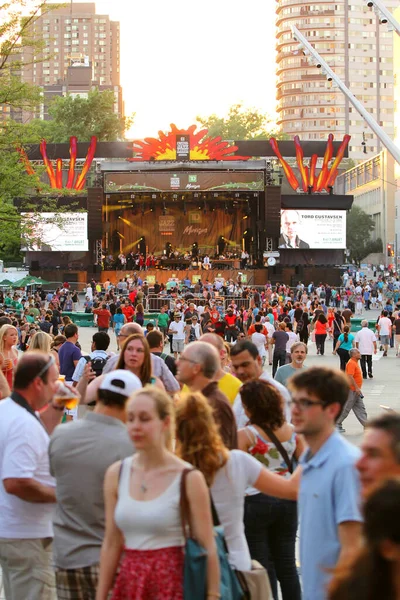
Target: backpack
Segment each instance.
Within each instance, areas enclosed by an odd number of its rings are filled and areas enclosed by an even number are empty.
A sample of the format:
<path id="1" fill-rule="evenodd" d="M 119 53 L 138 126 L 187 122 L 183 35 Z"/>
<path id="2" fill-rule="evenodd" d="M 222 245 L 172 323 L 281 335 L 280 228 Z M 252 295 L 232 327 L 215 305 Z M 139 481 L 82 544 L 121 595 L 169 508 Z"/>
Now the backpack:
<path id="1" fill-rule="evenodd" d="M 95 372 L 97 378 L 101 375 L 109 357 L 106 358 L 102 357 L 98 357 L 100 356 L 91 359 L 89 356 L 84 357 L 86 361 L 91 363 L 91 367 L 94 372 Z"/>
<path id="2" fill-rule="evenodd" d="M 296 332 L 298 334 L 300 334 L 303 329 L 304 325 L 304 322 L 301 320 L 300 319 L 297 323 Z"/>

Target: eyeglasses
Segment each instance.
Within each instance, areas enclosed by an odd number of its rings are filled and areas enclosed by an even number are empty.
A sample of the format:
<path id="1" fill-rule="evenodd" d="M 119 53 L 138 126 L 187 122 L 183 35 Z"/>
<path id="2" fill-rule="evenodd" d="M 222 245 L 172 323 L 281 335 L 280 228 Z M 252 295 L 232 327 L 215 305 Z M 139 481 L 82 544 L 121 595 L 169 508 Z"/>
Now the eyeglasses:
<path id="1" fill-rule="evenodd" d="M 325 406 L 327 405 L 323 402 L 319 401 L 312 401 L 306 398 L 304 398 L 297 400 L 291 399 L 290 404 L 301 410 L 306 410 L 314 406 L 321 405 L 321 406 Z"/>
<path id="2" fill-rule="evenodd" d="M 184 361 L 189 362 L 194 364 L 198 364 L 197 361 L 195 361 L 191 359 L 187 358 L 183 356 L 182 355 L 179 359 L 179 362 Z"/>
<path id="3" fill-rule="evenodd" d="M 119 333 L 118 335 L 117 333 L 117 337 L 128 337 L 128 335 L 127 334 L 123 334 Z"/>
<path id="4" fill-rule="evenodd" d="M 51 355 L 49 360 L 45 365 L 39 372 L 36 376 L 42 379 L 43 379 L 43 375 L 49 370 L 51 366 L 55 364 L 55 359 L 53 355 Z"/>

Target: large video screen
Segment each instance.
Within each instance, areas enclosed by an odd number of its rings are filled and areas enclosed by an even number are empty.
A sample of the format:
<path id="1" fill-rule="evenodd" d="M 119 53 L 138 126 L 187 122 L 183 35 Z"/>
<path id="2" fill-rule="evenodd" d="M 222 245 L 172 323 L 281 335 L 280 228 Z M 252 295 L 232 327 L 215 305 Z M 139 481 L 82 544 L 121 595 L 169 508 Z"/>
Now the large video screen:
<path id="1" fill-rule="evenodd" d="M 285 209 L 281 211 L 281 231 L 279 241 L 279 248 L 296 249 L 346 249 L 346 211 L 342 210 L 335 211 L 331 210 L 303 210 Z"/>
<path id="2" fill-rule="evenodd" d="M 88 251 L 88 243 L 87 213 L 83 212 L 71 213 L 73 212 L 67 212 L 63 213 L 41 213 L 37 215 L 33 213 L 22 213 L 24 232 L 21 247 L 23 251 Z"/>

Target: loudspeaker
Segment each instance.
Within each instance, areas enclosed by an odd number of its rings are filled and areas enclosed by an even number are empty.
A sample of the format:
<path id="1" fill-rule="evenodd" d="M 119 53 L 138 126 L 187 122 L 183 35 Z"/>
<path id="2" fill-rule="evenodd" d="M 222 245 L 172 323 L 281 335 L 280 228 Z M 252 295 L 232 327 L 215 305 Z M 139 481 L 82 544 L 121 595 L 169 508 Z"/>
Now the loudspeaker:
<path id="1" fill-rule="evenodd" d="M 34 271 L 38 271 L 40 269 L 39 262 L 40 261 L 34 260 L 32 261 L 31 262 L 31 270 Z"/>
<path id="2" fill-rule="evenodd" d="M 265 232 L 267 238 L 279 238 L 280 234 L 281 206 L 281 190 L 280 186 L 266 186 L 265 191 Z"/>
<path id="3" fill-rule="evenodd" d="M 102 239 L 103 233 L 102 213 L 103 195 L 103 190 L 100 186 L 96 188 L 88 188 L 87 204 L 88 212 L 88 239 L 91 241 Z"/>

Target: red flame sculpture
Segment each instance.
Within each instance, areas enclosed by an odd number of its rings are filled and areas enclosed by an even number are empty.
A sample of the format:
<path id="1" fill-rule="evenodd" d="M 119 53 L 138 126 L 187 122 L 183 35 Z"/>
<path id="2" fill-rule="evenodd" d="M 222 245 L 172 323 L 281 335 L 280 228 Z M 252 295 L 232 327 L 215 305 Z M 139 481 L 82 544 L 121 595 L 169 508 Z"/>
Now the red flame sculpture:
<path id="1" fill-rule="evenodd" d="M 338 150 L 337 155 L 329 170 L 329 164 L 333 155 L 333 134 L 329 134 L 322 167 L 318 177 L 316 177 L 316 167 L 318 156 L 314 153 L 310 160 L 309 167 L 304 165 L 304 157 L 303 150 L 301 146 L 299 136 L 294 136 L 294 141 L 296 152 L 296 159 L 301 178 L 301 186 L 303 191 L 321 192 L 325 188 L 327 192 L 333 186 L 337 176 L 339 164 L 343 158 L 345 150 L 351 138 L 348 134 L 344 135 L 343 140 Z M 280 152 L 276 139 L 272 138 L 270 141 L 271 147 L 278 158 L 289 183 L 295 191 L 299 188 L 300 184 L 292 169 L 283 158 Z"/>
<path id="2" fill-rule="evenodd" d="M 203 160 L 247 160 L 250 158 L 233 154 L 238 150 L 237 146 L 231 145 L 220 137 L 211 138 L 207 137 L 208 129 L 203 129 L 196 132 L 196 125 L 192 125 L 187 129 L 178 129 L 175 124 L 170 124 L 171 131 L 166 134 L 159 130 L 159 138 L 147 138 L 143 141 L 133 141 L 133 151 L 138 155 L 133 158 L 126 159 L 132 162 L 138 161 L 161 160 L 177 160 L 176 147 L 176 135 L 185 135 L 190 136 L 190 160 L 198 161 Z"/>
<path id="3" fill-rule="evenodd" d="M 75 174 L 75 167 L 77 155 L 77 138 L 74 136 L 70 138 L 70 162 L 66 187 L 68 189 L 83 190 L 85 183 L 87 174 L 91 166 L 95 154 L 97 143 L 97 137 L 92 135 L 88 151 L 82 171 L 77 177 L 74 186 Z M 62 174 L 62 168 L 63 164 L 62 159 L 56 159 L 56 172 L 54 173 L 53 166 L 47 155 L 47 145 L 45 139 L 40 142 L 40 150 L 47 173 L 51 187 L 54 189 L 63 189 Z M 18 148 L 23 163 L 28 174 L 32 175 L 36 174 L 24 149 Z"/>

